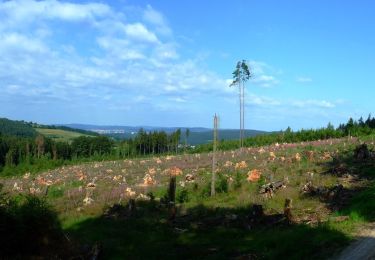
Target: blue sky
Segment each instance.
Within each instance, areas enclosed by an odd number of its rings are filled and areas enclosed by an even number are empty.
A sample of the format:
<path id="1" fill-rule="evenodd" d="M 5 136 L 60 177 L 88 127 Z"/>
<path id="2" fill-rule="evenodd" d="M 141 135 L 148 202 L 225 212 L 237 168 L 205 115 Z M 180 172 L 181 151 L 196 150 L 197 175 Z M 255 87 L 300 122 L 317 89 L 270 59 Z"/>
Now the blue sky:
<path id="1" fill-rule="evenodd" d="M 371 1 L 250 1 L 143 1 L 138 0 L 88 1 L 45 1 L 16 0 L 0 2 L 0 117 L 32 121 L 43 123 L 78 123 L 119 125 L 198 126 L 211 127 L 213 113 L 219 113 L 221 128 L 239 128 L 239 107 L 236 88 L 228 88 L 236 61 L 244 59 L 248 60 L 254 76 L 246 85 L 246 101 L 245 122 L 246 128 L 264 130 L 280 130 L 290 126 L 294 129 L 322 127 L 331 122 L 336 125 L 351 117 L 358 118 L 375 112 L 373 98 L 374 94 L 375 42 L 375 4 Z"/>

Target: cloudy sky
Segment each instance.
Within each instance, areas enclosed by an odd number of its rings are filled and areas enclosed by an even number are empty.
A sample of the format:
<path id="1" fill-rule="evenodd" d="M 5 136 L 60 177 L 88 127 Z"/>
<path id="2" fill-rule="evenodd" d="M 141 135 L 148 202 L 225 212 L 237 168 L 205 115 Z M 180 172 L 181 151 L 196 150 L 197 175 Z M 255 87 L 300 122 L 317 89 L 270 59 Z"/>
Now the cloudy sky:
<path id="1" fill-rule="evenodd" d="M 219 113 L 222 128 L 237 128 L 239 124 L 239 109 L 237 89 L 228 87 L 237 60 L 248 60 L 254 76 L 246 85 L 246 128 L 268 130 L 280 130 L 290 126 L 294 129 L 322 127 L 331 122 L 336 125 L 352 117 L 358 118 L 375 112 L 374 104 L 375 34 L 375 4 L 371 1 L 315 1 L 301 0 L 266 1 L 244 0 L 226 1 L 120 0 L 92 2 L 88 1 L 60 1 L 54 0 L 38 1 L 24 0 L 0 1 L 0 117 L 46 123 L 78 123 L 119 125 L 198 126 L 211 127 L 213 113 Z"/>

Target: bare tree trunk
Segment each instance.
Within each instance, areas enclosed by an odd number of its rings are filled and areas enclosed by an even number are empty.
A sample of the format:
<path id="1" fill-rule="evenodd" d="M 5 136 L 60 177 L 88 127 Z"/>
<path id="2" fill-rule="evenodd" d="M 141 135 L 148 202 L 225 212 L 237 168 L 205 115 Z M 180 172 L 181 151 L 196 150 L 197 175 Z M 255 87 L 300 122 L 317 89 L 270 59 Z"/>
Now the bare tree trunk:
<path id="1" fill-rule="evenodd" d="M 240 147 L 244 147 L 245 131 L 245 95 L 244 82 L 242 82 L 242 146 Z"/>
<path id="2" fill-rule="evenodd" d="M 242 93 L 241 93 L 242 91 L 240 81 L 239 82 L 239 94 L 240 110 L 240 130 L 239 145 L 241 149 L 242 147 Z"/>
<path id="3" fill-rule="evenodd" d="M 212 171 L 211 188 L 211 196 L 215 196 L 215 191 L 216 173 L 216 159 L 217 141 L 217 137 L 218 119 L 215 113 L 214 120 L 214 129 L 213 136 L 214 134 L 213 143 L 212 167 Z"/>

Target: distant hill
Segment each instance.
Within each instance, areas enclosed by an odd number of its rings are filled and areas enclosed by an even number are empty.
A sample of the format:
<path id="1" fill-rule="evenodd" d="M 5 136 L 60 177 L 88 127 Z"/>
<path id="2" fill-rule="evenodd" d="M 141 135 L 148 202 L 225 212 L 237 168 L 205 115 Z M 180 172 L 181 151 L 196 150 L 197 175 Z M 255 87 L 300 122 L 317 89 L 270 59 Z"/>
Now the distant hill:
<path id="1" fill-rule="evenodd" d="M 81 129 L 89 131 L 93 131 L 104 135 L 112 137 L 116 139 L 126 139 L 133 138 L 142 127 L 146 132 L 153 131 L 164 131 L 167 133 L 171 133 L 177 130 L 177 129 L 181 129 L 182 134 L 181 137 L 181 142 L 184 143 L 185 141 L 185 130 L 188 129 L 190 130 L 190 134 L 188 140 L 189 145 L 194 145 L 208 143 L 212 141 L 212 129 L 200 127 L 193 127 L 189 128 L 185 127 L 166 127 L 144 126 L 108 126 L 96 125 L 74 124 L 59 125 L 62 126 Z M 219 129 L 219 140 L 233 140 L 239 138 L 239 130 L 233 129 Z M 245 130 L 245 136 L 248 137 L 269 133 L 268 132 L 255 130 Z"/>
<path id="2" fill-rule="evenodd" d="M 98 125 L 76 124 L 58 124 L 55 126 L 64 126 L 66 127 L 79 129 L 97 132 L 102 132 L 106 130 L 109 131 L 113 132 L 120 131 L 127 133 L 137 132 L 142 128 L 146 131 L 164 131 L 168 133 L 174 132 L 175 131 L 179 129 L 184 132 L 187 128 L 188 129 L 192 132 L 203 132 L 210 131 L 210 129 L 209 128 L 197 127 L 193 127 L 189 128 L 185 127 L 168 127 L 146 126 L 127 126 L 105 125 Z"/>
<path id="3" fill-rule="evenodd" d="M 5 118 L 0 118 L 0 133 L 3 135 L 15 136 L 24 137 L 33 137 L 37 135 L 37 133 L 33 127 L 32 128 L 32 123 L 27 122 L 23 121 L 18 121 L 12 120 Z"/>
<path id="4" fill-rule="evenodd" d="M 210 131 L 198 132 L 190 132 L 189 139 L 188 137 L 188 142 L 190 145 L 194 145 L 207 143 L 212 142 L 213 138 L 213 134 L 212 130 L 208 130 Z M 239 130 L 229 129 L 219 129 L 218 132 L 218 140 L 232 140 L 239 139 Z M 262 134 L 266 134 L 268 132 L 253 130 L 245 130 L 245 138 L 250 137 Z M 185 140 L 185 136 L 183 133 L 182 138 L 181 137 L 183 143 Z"/>
<path id="5" fill-rule="evenodd" d="M 187 128 L 191 131 L 188 140 L 188 144 L 193 145 L 208 143 L 212 141 L 212 129 L 200 127 L 193 127 L 189 128 L 183 127 L 166 127 L 144 126 L 107 126 L 97 125 L 75 124 L 66 124 L 46 125 L 30 122 L 12 120 L 5 118 L 0 118 L 0 133 L 4 135 L 10 135 L 24 137 L 35 137 L 38 133 L 57 141 L 65 141 L 69 142 L 73 139 L 80 136 L 92 136 L 105 135 L 118 140 L 125 139 L 134 138 L 141 128 L 148 132 L 151 131 L 164 131 L 167 133 L 171 133 L 181 128 L 181 143 L 185 143 L 185 132 Z M 231 140 L 238 139 L 239 135 L 239 130 L 231 129 L 219 129 L 219 140 Z M 246 130 L 244 136 L 249 137 L 267 133 L 266 131 Z"/>
<path id="6" fill-rule="evenodd" d="M 40 134 L 52 139 L 59 141 L 70 141 L 75 138 L 81 136 L 99 136 L 98 133 L 80 129 L 71 128 L 64 126 L 44 125 L 32 122 L 18 121 L 5 118 L 0 118 L 0 134 L 9 136 L 26 137 L 34 137 Z"/>

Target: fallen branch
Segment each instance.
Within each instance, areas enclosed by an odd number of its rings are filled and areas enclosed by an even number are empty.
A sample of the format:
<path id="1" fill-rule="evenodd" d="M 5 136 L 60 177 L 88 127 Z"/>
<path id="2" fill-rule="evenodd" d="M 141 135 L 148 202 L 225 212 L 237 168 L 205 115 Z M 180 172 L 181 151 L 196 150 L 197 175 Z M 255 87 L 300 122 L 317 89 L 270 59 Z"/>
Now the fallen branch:
<path id="1" fill-rule="evenodd" d="M 286 188 L 287 180 L 282 180 L 284 181 L 278 181 L 265 184 L 260 187 L 260 191 L 259 192 L 260 194 L 264 194 L 269 197 L 271 198 L 273 197 L 273 193 L 282 188 Z"/>

